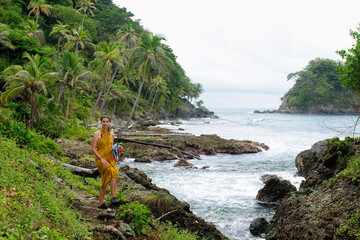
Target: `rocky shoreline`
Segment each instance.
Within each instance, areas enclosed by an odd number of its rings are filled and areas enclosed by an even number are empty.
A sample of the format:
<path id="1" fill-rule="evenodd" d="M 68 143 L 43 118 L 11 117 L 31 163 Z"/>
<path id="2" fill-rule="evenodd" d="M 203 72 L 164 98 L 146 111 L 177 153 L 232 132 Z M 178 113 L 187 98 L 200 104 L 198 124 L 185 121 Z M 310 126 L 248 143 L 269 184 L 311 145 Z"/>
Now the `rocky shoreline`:
<path id="1" fill-rule="evenodd" d="M 243 140 L 223 139 L 215 135 L 205 135 L 195 136 L 191 134 L 183 134 L 175 133 L 167 129 L 156 127 L 160 122 L 153 120 L 142 119 L 132 122 L 131 127 L 125 131 L 121 130 L 123 126 L 123 120 L 119 119 L 115 119 L 112 126 L 117 138 L 122 137 L 148 143 L 153 143 L 170 146 L 170 148 L 165 148 L 149 145 L 141 145 L 131 142 L 123 142 L 124 151 L 122 153 L 121 158 L 135 158 L 135 161 L 144 162 L 174 160 L 174 165 L 178 167 L 190 168 L 194 167 L 186 160 L 193 157 L 183 152 L 200 157 L 200 155 L 207 154 L 227 153 L 230 154 L 247 154 L 260 152 L 269 148 L 263 143 L 254 142 L 249 140 Z M 160 221 L 170 221 L 180 227 L 199 234 L 201 238 L 220 240 L 228 239 L 213 224 L 202 219 L 193 214 L 188 203 L 179 201 L 176 197 L 172 195 L 165 189 L 157 187 L 145 173 L 135 168 L 124 166 L 119 169 L 119 177 L 117 191 L 121 192 L 125 191 L 129 201 L 136 201 L 148 205 L 155 217 L 159 217 L 167 213 Z M 93 169 L 96 167 L 92 156 L 90 143 L 78 142 L 75 143 L 68 140 L 66 141 L 58 141 L 63 151 L 69 159 L 67 163 L 84 168 Z M 106 219 L 107 223 L 111 218 L 111 226 L 117 226 L 117 230 L 124 229 L 128 229 L 131 224 L 131 219 L 127 222 L 119 222 L 112 216 L 116 213 L 110 210 L 106 212 L 97 210 L 95 200 L 90 207 L 88 201 L 81 201 L 85 198 L 96 198 L 96 196 L 83 196 L 79 198 L 78 208 L 83 211 L 87 219 L 96 219 L 104 224 L 104 220 L 98 219 Z M 131 236 L 131 231 L 126 231 L 121 234 Z M 172 124 L 179 124 L 178 120 L 167 123 Z M 154 198 L 159 200 L 155 203 L 149 200 Z M 98 125 L 94 125 L 93 128 L 98 128 Z M 124 239 L 133 239 L 130 237 Z"/>
<path id="2" fill-rule="evenodd" d="M 289 107 L 285 106 L 284 102 L 283 102 L 278 109 L 266 110 L 261 111 L 259 110 L 255 110 L 254 113 L 273 113 L 294 114 L 305 114 L 332 115 L 357 115 L 358 111 L 356 107 L 346 108 L 342 108 L 338 106 L 334 106 L 330 104 L 326 105 L 322 105 L 298 107 Z"/>
<path id="3" fill-rule="evenodd" d="M 356 141 L 338 146 L 329 144 L 329 139 L 315 143 L 310 149 L 297 154 L 295 164 L 298 170 L 297 174 L 306 178 L 306 180 L 302 182 L 298 191 L 286 181 L 274 176 L 267 177 L 264 188 L 259 191 L 257 198 L 269 206 L 277 208 L 270 222 L 263 218 L 254 219 L 249 228 L 252 234 L 258 236 L 271 240 L 280 240 L 343 239 L 357 239 L 355 231 L 342 226 L 356 216 L 360 204 L 360 198 L 359 177 L 352 180 L 348 178 L 337 178 L 337 174 L 346 168 L 346 164 L 342 159 L 353 156 L 360 148 L 360 142 Z M 354 229 L 358 229 L 360 226 L 355 218 L 354 222 L 349 222 Z"/>

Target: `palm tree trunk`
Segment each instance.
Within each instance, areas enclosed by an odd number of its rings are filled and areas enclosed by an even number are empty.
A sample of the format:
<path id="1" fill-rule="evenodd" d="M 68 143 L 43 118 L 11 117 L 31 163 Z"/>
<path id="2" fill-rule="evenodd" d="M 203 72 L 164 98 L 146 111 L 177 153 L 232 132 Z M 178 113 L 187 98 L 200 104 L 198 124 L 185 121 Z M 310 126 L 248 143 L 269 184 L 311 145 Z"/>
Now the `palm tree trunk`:
<path id="1" fill-rule="evenodd" d="M 82 21 L 81 28 L 83 27 L 85 17 L 86 13 L 84 10 L 84 13 Z"/>
<path id="2" fill-rule="evenodd" d="M 132 111 L 127 122 L 126 123 L 124 128 L 126 128 L 129 124 L 132 119 L 135 112 L 135 110 L 138 104 L 140 95 L 141 95 L 142 88 L 144 84 L 145 80 L 144 78 L 140 85 L 138 90 L 137 95 L 136 101 L 135 101 L 133 106 Z"/>
<path id="3" fill-rule="evenodd" d="M 65 84 L 60 87 L 58 96 L 56 102 L 59 103 L 61 99 L 62 95 L 63 96 L 66 86 L 66 84 Z"/>
<path id="4" fill-rule="evenodd" d="M 115 70 L 111 78 L 111 82 L 110 80 L 109 86 L 104 97 L 102 104 L 99 110 L 101 112 L 103 112 L 107 98 L 108 95 L 112 86 L 114 79 L 119 67 L 119 65 L 117 65 Z"/>
<path id="5" fill-rule="evenodd" d="M 36 107 L 37 109 L 37 98 L 35 92 L 34 92 L 32 93 L 31 94 L 31 110 L 29 124 L 29 128 L 32 129 L 37 110 Z"/>
<path id="6" fill-rule="evenodd" d="M 104 86 L 101 90 L 99 94 L 95 104 L 94 105 L 91 113 L 87 120 L 82 124 L 86 126 L 92 117 L 95 111 L 96 107 L 98 104 L 102 95 L 103 91 L 105 87 L 105 84 Z"/>
<path id="7" fill-rule="evenodd" d="M 149 113 L 152 111 L 154 103 L 155 103 L 157 92 L 158 94 L 158 89 L 157 89 L 154 96 L 151 107 Z"/>
<path id="8" fill-rule="evenodd" d="M 58 61 L 59 49 L 61 41 L 61 35 L 58 40 L 57 50 L 56 61 Z"/>
<path id="9" fill-rule="evenodd" d="M 69 88 L 69 90 L 67 102 L 67 109 L 65 117 L 65 123 L 67 122 L 70 108 L 70 103 L 72 92 L 72 88 Z"/>

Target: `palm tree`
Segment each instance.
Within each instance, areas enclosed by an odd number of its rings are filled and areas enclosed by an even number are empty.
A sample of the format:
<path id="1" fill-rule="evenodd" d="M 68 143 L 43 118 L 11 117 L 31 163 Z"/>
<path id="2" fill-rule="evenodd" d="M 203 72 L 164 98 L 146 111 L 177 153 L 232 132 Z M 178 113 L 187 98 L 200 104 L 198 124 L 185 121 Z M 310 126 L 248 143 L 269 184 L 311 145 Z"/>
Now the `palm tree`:
<path id="1" fill-rule="evenodd" d="M 67 108 L 65 118 L 65 123 L 67 120 L 69 115 L 70 107 L 70 103 L 72 95 L 73 90 L 78 86 L 87 89 L 88 87 L 84 80 L 91 78 L 97 78 L 98 76 L 94 73 L 88 70 L 84 66 L 84 59 L 79 56 L 77 52 L 63 51 L 62 58 L 57 66 L 59 75 L 62 81 L 69 89 L 68 94 L 66 108 Z"/>
<path id="2" fill-rule="evenodd" d="M 10 39 L 7 37 L 10 33 L 9 27 L 6 24 L 0 23 L 0 45 L 2 45 L 8 47 L 8 48 L 13 49 L 15 48 L 12 44 Z"/>
<path id="3" fill-rule="evenodd" d="M 94 53 L 95 59 L 90 65 L 96 66 L 96 70 L 103 73 L 104 79 L 101 91 L 100 90 L 99 95 L 94 105 L 91 113 L 87 120 L 84 123 L 86 126 L 91 119 L 100 100 L 104 90 L 107 82 L 109 83 L 107 91 L 105 95 L 101 106 L 99 110 L 102 112 L 104 108 L 105 104 L 116 74 L 119 68 L 123 66 L 123 62 L 122 53 L 123 48 L 122 45 L 114 41 L 108 42 L 110 43 L 105 42 L 101 42 L 99 45 L 100 50 Z"/>
<path id="4" fill-rule="evenodd" d="M 31 0 L 27 8 L 29 11 L 30 9 L 29 15 L 28 13 L 29 17 L 32 13 L 36 16 L 36 24 L 38 23 L 38 19 L 40 12 L 44 13 L 47 16 L 51 15 L 50 14 L 51 5 L 47 4 L 46 4 L 45 0 Z"/>
<path id="5" fill-rule="evenodd" d="M 67 40 L 69 41 L 65 44 L 65 48 L 68 50 L 74 47 L 76 52 L 78 51 L 78 46 L 80 45 L 81 48 L 84 49 L 86 44 L 87 45 L 92 46 L 95 50 L 96 48 L 96 47 L 92 42 L 88 34 L 86 33 L 88 32 L 81 27 L 78 30 L 74 29 L 72 29 L 72 35 L 67 35 Z"/>
<path id="6" fill-rule="evenodd" d="M 1 96 L 1 101 L 5 104 L 9 103 L 12 99 L 20 94 L 26 94 L 31 107 L 31 112 L 30 116 L 29 127 L 32 128 L 34 119 L 37 115 L 37 93 L 40 92 L 46 93 L 46 88 L 45 83 L 50 74 L 47 70 L 49 63 L 46 59 L 42 59 L 38 54 L 31 56 L 25 52 L 24 54 L 24 58 L 28 58 L 29 62 L 24 68 L 18 65 L 12 65 L 4 70 L 6 85 L 5 83 L 6 90 Z"/>
<path id="7" fill-rule="evenodd" d="M 45 39 L 44 40 L 44 35 L 42 30 L 38 29 L 40 25 L 36 24 L 35 20 L 31 19 L 28 19 L 27 22 L 26 26 L 25 24 L 24 27 L 25 31 L 30 38 L 34 38 L 35 39 L 41 43 L 44 43 Z"/>
<path id="8" fill-rule="evenodd" d="M 125 24 L 117 33 L 117 40 L 119 40 L 121 42 L 125 42 L 128 49 L 132 49 L 136 44 L 138 40 L 138 35 L 132 27 L 132 25 L 130 24 Z"/>
<path id="9" fill-rule="evenodd" d="M 93 16 L 94 16 L 94 12 L 93 14 L 92 9 L 96 9 L 97 8 L 93 5 L 95 4 L 90 1 L 92 0 L 83 0 L 78 4 L 79 10 L 78 8 L 77 12 L 81 12 L 82 10 L 83 14 L 83 17 L 81 25 L 82 28 L 83 26 L 85 17 L 87 12 L 88 12 Z"/>
<path id="10" fill-rule="evenodd" d="M 135 61 L 139 67 L 139 76 L 142 80 L 138 89 L 137 97 L 128 120 L 126 124 L 127 125 L 129 124 L 135 112 L 136 107 L 139 101 L 140 93 L 141 95 L 142 88 L 146 80 L 150 83 L 151 81 L 151 72 L 154 71 L 158 74 L 160 69 L 168 70 L 168 66 L 172 63 L 171 59 L 167 56 L 165 51 L 162 47 L 161 41 L 166 39 L 159 35 L 154 35 L 151 33 L 145 33 L 143 36 L 143 40 L 141 44 L 134 49 L 133 56 L 133 61 Z"/>
<path id="11" fill-rule="evenodd" d="M 54 25 L 50 34 L 50 37 L 53 34 L 57 33 L 59 35 L 58 40 L 57 49 L 56 62 L 58 59 L 60 45 L 62 38 L 62 37 L 66 37 L 69 33 L 70 35 L 69 25 L 63 24 L 62 22 L 58 21 L 57 20 L 58 24 Z"/>

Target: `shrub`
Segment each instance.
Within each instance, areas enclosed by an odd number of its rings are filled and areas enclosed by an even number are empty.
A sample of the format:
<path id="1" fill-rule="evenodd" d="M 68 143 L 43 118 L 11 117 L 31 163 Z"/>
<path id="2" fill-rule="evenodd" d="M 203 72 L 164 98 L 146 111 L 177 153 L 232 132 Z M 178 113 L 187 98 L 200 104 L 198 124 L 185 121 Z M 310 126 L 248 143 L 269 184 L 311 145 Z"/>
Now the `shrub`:
<path id="1" fill-rule="evenodd" d="M 133 201 L 135 202 L 128 203 L 119 207 L 119 213 L 118 218 L 121 219 L 125 220 L 127 222 L 131 222 L 133 223 L 135 228 L 134 228 L 137 233 L 140 234 L 143 232 L 144 228 L 148 227 L 150 220 L 151 215 L 151 211 L 148 209 L 146 205 L 142 204 L 137 201 Z"/>
<path id="2" fill-rule="evenodd" d="M 39 122 L 37 125 L 37 130 L 38 130 L 43 134 L 48 137 L 53 138 L 59 138 L 62 134 L 66 127 L 65 123 L 61 120 L 60 119 L 50 115 L 41 117 Z"/>

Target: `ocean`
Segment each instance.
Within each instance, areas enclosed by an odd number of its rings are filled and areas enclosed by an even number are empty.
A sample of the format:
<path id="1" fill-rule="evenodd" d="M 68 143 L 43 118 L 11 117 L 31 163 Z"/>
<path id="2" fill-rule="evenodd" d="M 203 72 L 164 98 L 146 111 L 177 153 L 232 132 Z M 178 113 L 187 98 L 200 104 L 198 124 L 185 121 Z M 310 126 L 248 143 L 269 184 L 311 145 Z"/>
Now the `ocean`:
<path id="1" fill-rule="evenodd" d="M 159 126 L 177 131 L 191 133 L 196 135 L 207 134 L 215 134 L 226 139 L 249 140 L 265 143 L 270 149 L 259 153 L 238 155 L 220 154 L 209 156 L 201 156 L 202 160 L 189 160 L 199 169 L 186 169 L 174 167 L 175 161 L 171 161 L 147 163 L 135 163 L 133 159 L 128 158 L 122 163 L 145 171 L 157 186 L 167 189 L 180 200 L 188 202 L 194 214 L 213 223 L 224 235 L 233 240 L 261 239 L 250 234 L 249 229 L 251 221 L 256 218 L 265 217 L 269 222 L 274 213 L 274 209 L 258 205 L 255 199 L 258 190 L 264 186 L 260 179 L 263 174 L 275 174 L 290 181 L 298 188 L 303 178 L 294 176 L 297 170 L 295 166 L 295 158 L 298 153 L 311 147 L 315 142 L 329 138 L 338 137 L 342 139 L 346 136 L 353 136 L 353 127 L 357 116 L 315 115 L 270 114 L 254 113 L 254 109 L 212 109 L 219 118 L 215 119 L 197 119 L 183 120 L 181 125 L 176 126 L 164 124 Z M 206 169 L 200 169 L 204 166 L 210 166 Z"/>

